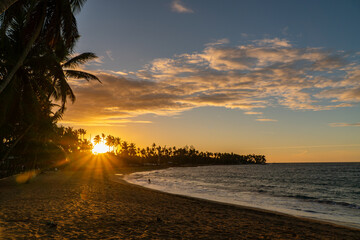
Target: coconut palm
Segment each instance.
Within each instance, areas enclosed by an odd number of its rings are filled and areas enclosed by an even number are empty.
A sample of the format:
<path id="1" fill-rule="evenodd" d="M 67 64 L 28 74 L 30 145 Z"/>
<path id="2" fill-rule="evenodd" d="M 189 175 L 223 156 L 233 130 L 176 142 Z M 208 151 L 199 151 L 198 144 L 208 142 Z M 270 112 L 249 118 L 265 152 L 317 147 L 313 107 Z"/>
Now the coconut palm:
<path id="1" fill-rule="evenodd" d="M 52 96 L 57 100 L 61 99 L 61 112 L 64 111 L 67 97 L 74 101 L 75 97 L 67 81 L 68 78 L 84 79 L 89 80 L 93 79 L 98 80 L 94 75 L 74 69 L 79 65 L 96 57 L 93 53 L 84 53 L 72 58 L 69 57 L 76 39 L 77 34 L 76 23 L 74 19 L 67 20 L 73 24 L 66 23 L 64 13 L 56 13 L 55 6 L 57 6 L 61 9 L 67 9 L 67 18 L 73 18 L 73 14 L 69 12 L 69 3 L 73 11 L 78 11 L 81 6 L 85 1 L 71 1 L 66 5 L 66 1 L 54 0 L 42 1 L 31 1 L 21 0 L 16 3 L 4 13 L 1 16 L 0 41 L 0 101 L 8 103 L 1 109 L 0 120 L 0 126 L 10 119 L 12 113 L 16 112 L 13 105 L 27 97 L 28 104 L 34 103 L 45 95 Z M 37 23 L 39 13 L 41 6 L 46 10 L 46 19 L 51 22 L 60 24 L 58 29 L 61 29 L 62 33 L 56 35 L 51 43 L 45 39 L 50 37 L 49 33 L 54 29 L 49 22 L 44 22 L 42 26 L 42 37 L 32 44 L 28 50 L 27 42 L 38 32 L 31 31 L 31 26 Z M 25 50 L 26 56 L 19 65 L 18 56 L 23 55 Z M 9 78 L 13 79 L 10 84 Z M 14 72 L 14 68 L 18 69 Z M 19 97 L 19 93 L 23 95 Z"/>
<path id="2" fill-rule="evenodd" d="M 83 142 L 84 140 L 84 135 L 86 134 L 86 130 L 81 128 L 77 130 L 79 131 L 78 132 L 80 136 L 80 138 Z"/>
<path id="3" fill-rule="evenodd" d="M 111 147 L 115 146 L 114 145 L 115 139 L 112 135 L 108 135 L 105 140 L 105 146 L 106 144 L 109 148 L 109 152 L 111 151 Z"/>
<path id="4" fill-rule="evenodd" d="M 136 156 L 136 145 L 134 143 L 130 143 L 128 151 L 129 151 L 129 155 L 132 156 Z"/>
<path id="5" fill-rule="evenodd" d="M 0 110 L 0 127 L 8 128 L 9 124 L 16 126 L 23 126 L 26 128 L 22 130 L 26 132 L 27 126 L 33 127 L 40 122 L 38 116 L 43 116 L 40 112 L 44 112 L 44 108 L 49 106 L 54 107 L 55 105 L 51 104 L 50 97 L 52 96 L 61 103 L 59 110 L 56 114 L 52 113 L 50 108 L 49 114 L 60 118 L 64 111 L 66 102 L 69 97 L 71 101 L 75 101 L 75 97 L 67 81 L 69 77 L 80 79 L 83 78 L 87 80 L 94 79 L 98 80 L 96 76 L 85 72 L 73 69 L 65 69 L 68 68 L 73 68 L 86 61 L 97 57 L 91 53 L 81 54 L 73 58 L 69 58 L 67 52 L 62 53 L 61 58 L 58 57 L 45 46 L 39 44 L 37 48 L 32 50 L 24 64 L 14 76 L 14 80 L 5 90 L 0 96 L 0 101 L 7 103 Z M 5 61 L 0 61 L 0 72 L 6 72 L 7 65 L 7 61 L 11 61 L 12 50 L 8 51 L 1 51 L 3 56 L 7 53 L 9 54 L 4 57 Z M 20 28 L 14 28 L 14 35 L 21 33 Z M 16 144 L 24 136 L 22 133 L 14 143 Z M 12 38 L 15 39 L 10 43 L 14 46 L 17 46 L 16 38 Z M 20 24 L 22 16 L 20 15 L 17 20 Z M 65 63 L 60 62 L 61 59 L 65 59 Z M 1 140 L 6 137 L 0 136 Z M 15 30 L 19 30 L 17 33 Z"/>
<path id="6" fill-rule="evenodd" d="M 117 137 L 115 137 L 114 142 L 114 150 L 115 154 L 118 154 L 119 150 L 121 147 L 121 138 Z M 115 149 L 116 147 L 116 151 Z"/>
<path id="7" fill-rule="evenodd" d="M 47 58 L 48 62 L 49 74 L 51 76 L 52 82 L 50 89 L 48 91 L 48 99 L 53 96 L 55 100 L 61 100 L 61 106 L 60 111 L 63 112 L 68 98 L 73 102 L 75 101 L 75 96 L 68 82 L 68 78 L 75 79 L 84 79 L 88 81 L 92 80 L 96 80 L 102 83 L 95 75 L 76 69 L 79 65 L 98 57 L 94 53 L 86 52 L 88 53 L 83 53 L 71 58 L 70 59 L 69 54 L 66 50 L 62 53 L 61 60 L 54 55 Z"/>
<path id="8" fill-rule="evenodd" d="M 129 154 L 129 145 L 126 141 L 122 141 L 121 145 L 122 151 L 122 153 L 121 154 L 125 156 L 128 156 Z"/>
<path id="9" fill-rule="evenodd" d="M 94 144 L 99 144 L 101 141 L 101 137 L 98 135 L 96 135 L 93 140 L 94 142 Z"/>
<path id="10" fill-rule="evenodd" d="M 47 45 L 51 49 L 56 52 L 59 41 L 63 41 L 65 45 L 68 49 L 72 49 L 79 36 L 75 16 L 74 18 L 74 13 L 79 11 L 86 0 L 41 0 L 35 1 L 25 0 L 21 0 L 12 4 L 12 1 L 5 1 L 0 7 L 7 10 L 1 14 L 1 23 L 0 38 L 9 38 L 8 34 L 12 32 L 14 27 L 14 22 L 17 26 L 16 17 L 21 12 L 25 17 L 23 22 L 21 22 L 22 28 L 21 41 L 22 39 L 21 49 L 16 56 L 16 61 L 13 62 L 2 81 L 0 81 L 0 95 L 13 79 L 16 73 L 23 65 L 29 54 L 38 43 L 41 42 Z"/>

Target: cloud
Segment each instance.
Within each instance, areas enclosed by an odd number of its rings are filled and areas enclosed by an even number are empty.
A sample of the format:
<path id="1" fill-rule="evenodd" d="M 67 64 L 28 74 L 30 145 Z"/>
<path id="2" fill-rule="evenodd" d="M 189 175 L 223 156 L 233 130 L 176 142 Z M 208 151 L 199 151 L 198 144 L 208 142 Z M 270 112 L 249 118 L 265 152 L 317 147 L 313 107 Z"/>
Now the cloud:
<path id="1" fill-rule="evenodd" d="M 98 56 L 98 57 L 84 64 L 85 66 L 87 65 L 91 65 L 100 66 L 104 63 L 103 59 L 104 61 L 104 56 Z"/>
<path id="2" fill-rule="evenodd" d="M 180 0 L 173 0 L 173 3 L 172 1 L 171 7 L 172 11 L 180 13 L 192 13 L 195 12 L 191 9 L 185 6 L 184 5 L 182 1 Z"/>
<path id="3" fill-rule="evenodd" d="M 214 42 L 208 43 L 204 46 L 213 46 L 227 44 L 230 42 L 227 38 L 222 38 L 224 39 L 220 39 Z"/>
<path id="4" fill-rule="evenodd" d="M 128 73 L 121 71 L 109 71 L 109 73 L 111 73 L 119 75 L 126 75 L 124 76 L 128 75 Z"/>
<path id="5" fill-rule="evenodd" d="M 360 127 L 360 122 L 358 123 L 330 123 L 329 126 L 334 127 Z"/>
<path id="6" fill-rule="evenodd" d="M 244 112 L 244 114 L 249 115 L 261 115 L 264 113 L 260 112 L 254 112 L 250 111 L 248 112 Z"/>
<path id="7" fill-rule="evenodd" d="M 106 53 L 109 59 L 113 61 L 114 61 L 114 59 L 112 55 L 112 51 L 108 50 L 107 49 Z"/>
<path id="8" fill-rule="evenodd" d="M 353 89 L 350 89 L 346 87 L 340 87 L 331 89 L 327 89 L 316 95 L 319 99 L 320 98 L 334 99 L 331 101 L 336 102 L 360 102 L 360 86 Z"/>
<path id="9" fill-rule="evenodd" d="M 276 122 L 279 120 L 272 119 L 258 118 L 260 119 L 256 119 L 256 121 L 265 122 Z"/>
<path id="10" fill-rule="evenodd" d="M 291 47 L 291 45 L 288 40 L 284 39 L 275 38 L 273 39 L 267 39 L 255 40 L 254 42 L 260 45 L 264 46 L 269 45 L 269 46 L 284 47 Z"/>
<path id="11" fill-rule="evenodd" d="M 241 45 L 229 46 L 228 39 L 222 39 L 212 44 L 207 44 L 202 51 L 181 54 L 168 58 L 161 58 L 155 59 L 137 71 L 126 75 L 125 71 L 103 71 L 91 72 L 98 76 L 104 84 L 82 81 L 70 81 L 78 100 L 65 115 L 67 121 L 76 121 L 85 120 L 106 123 L 111 118 L 126 119 L 143 114 L 174 115 L 197 107 L 214 106 L 242 110 L 249 115 L 262 115 L 261 109 L 269 107 L 283 107 L 294 110 L 311 110 L 316 111 L 350 107 L 360 102 L 360 65 L 358 55 L 312 47 L 298 48 L 285 39 L 274 38 L 255 40 Z M 277 121 L 272 119 L 259 118 L 255 121 Z"/>

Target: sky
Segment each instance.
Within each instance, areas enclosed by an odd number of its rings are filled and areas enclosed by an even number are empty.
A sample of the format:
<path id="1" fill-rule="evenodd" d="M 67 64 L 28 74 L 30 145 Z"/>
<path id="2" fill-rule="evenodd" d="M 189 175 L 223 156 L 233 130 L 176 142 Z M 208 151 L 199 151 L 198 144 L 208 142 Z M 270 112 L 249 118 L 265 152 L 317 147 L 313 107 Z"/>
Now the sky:
<path id="1" fill-rule="evenodd" d="M 341 162 L 360 161 L 360 30 L 360 1 L 343 1 L 271 0 L 267 1 L 213 0 L 110 0 L 104 1 L 88 0 L 77 17 L 79 31 L 81 35 L 76 48 L 77 53 L 94 52 L 99 58 L 81 67 L 100 78 L 103 83 L 69 80 L 77 98 L 74 104 L 69 104 L 61 124 L 86 129 L 89 137 L 101 133 L 110 134 L 143 147 L 149 146 L 153 143 L 164 146 L 193 146 L 202 151 L 264 154 L 269 162 Z"/>

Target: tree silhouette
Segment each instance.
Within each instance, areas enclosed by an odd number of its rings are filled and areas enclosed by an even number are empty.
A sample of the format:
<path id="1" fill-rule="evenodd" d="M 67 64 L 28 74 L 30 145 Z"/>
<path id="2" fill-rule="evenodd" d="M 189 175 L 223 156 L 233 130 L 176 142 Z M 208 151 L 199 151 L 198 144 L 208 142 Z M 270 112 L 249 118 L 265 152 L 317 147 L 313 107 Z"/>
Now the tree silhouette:
<path id="1" fill-rule="evenodd" d="M 64 139 L 70 135 L 63 129 L 64 136 L 59 138 L 56 123 L 62 117 L 67 99 L 74 101 L 75 97 L 68 83 L 68 78 L 84 79 L 89 80 L 93 79 L 98 80 L 96 76 L 82 71 L 77 71 L 73 68 L 97 56 L 91 53 L 85 53 L 72 57 L 73 48 L 78 37 L 76 22 L 73 13 L 77 12 L 85 1 L 61 0 L 45 0 L 33 1 L 19 0 L 1 14 L 0 41 L 0 102 L 4 103 L 0 109 L 0 141 L 7 143 L 0 147 L 0 152 L 6 161 L 10 152 L 17 157 L 25 159 L 34 159 L 34 165 L 40 155 L 50 149 L 55 149 L 54 144 L 60 144 L 66 152 L 74 152 L 81 148 L 77 139 L 71 143 L 65 143 Z M 60 99 L 60 109 L 56 112 L 57 105 L 52 102 Z M 80 134 L 80 138 L 84 139 L 84 134 Z"/>
<path id="2" fill-rule="evenodd" d="M 94 144 L 99 144 L 101 141 L 101 137 L 98 135 L 96 135 L 93 140 L 94 142 Z"/>
<path id="3" fill-rule="evenodd" d="M 10 1 L 6 1 L 2 6 L 2 10 L 7 8 L 7 10 L 1 14 L 2 21 L 1 30 L 1 39 L 8 38 L 8 36 L 17 24 L 17 17 L 20 9 L 25 16 L 22 22 L 22 43 L 21 51 L 16 53 L 17 60 L 7 69 L 9 69 L 0 83 L 0 95 L 13 79 L 16 73 L 23 65 L 31 51 L 40 44 L 44 44 L 49 47 L 52 51 L 56 52 L 59 45 L 58 42 L 62 41 L 67 49 L 72 49 L 79 36 L 75 16 L 74 18 L 74 13 L 80 10 L 85 1 L 81 0 L 74 1 L 70 0 L 46 0 L 30 1 L 30 2 L 22 0 L 12 4 Z"/>
<path id="4" fill-rule="evenodd" d="M 114 145 L 115 139 L 113 136 L 109 135 L 108 135 L 105 140 L 105 144 L 109 147 L 109 152 L 111 151 L 111 147 L 115 146 Z"/>

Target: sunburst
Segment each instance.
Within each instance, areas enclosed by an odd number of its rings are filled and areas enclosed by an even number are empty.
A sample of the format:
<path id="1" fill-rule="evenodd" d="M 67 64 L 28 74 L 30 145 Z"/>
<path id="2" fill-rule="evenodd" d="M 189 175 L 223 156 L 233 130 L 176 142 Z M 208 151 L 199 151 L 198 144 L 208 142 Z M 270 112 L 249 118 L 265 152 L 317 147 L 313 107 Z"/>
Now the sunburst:
<path id="1" fill-rule="evenodd" d="M 95 154 L 99 154 L 108 152 L 109 150 L 108 146 L 106 146 L 104 142 L 101 142 L 94 144 L 94 146 L 92 150 L 92 153 Z"/>

